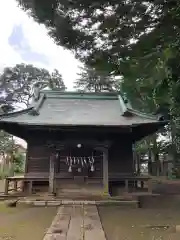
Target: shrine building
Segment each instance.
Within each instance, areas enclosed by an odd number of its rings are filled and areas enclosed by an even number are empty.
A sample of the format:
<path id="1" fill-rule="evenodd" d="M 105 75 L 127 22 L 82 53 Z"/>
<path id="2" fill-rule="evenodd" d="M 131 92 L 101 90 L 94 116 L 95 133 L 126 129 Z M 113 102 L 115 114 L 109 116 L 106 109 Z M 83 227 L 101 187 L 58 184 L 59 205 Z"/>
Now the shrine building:
<path id="1" fill-rule="evenodd" d="M 27 152 L 24 177 L 10 177 L 6 179 L 5 193 L 8 194 L 8 185 L 11 180 L 17 181 L 23 180 L 30 194 L 38 184 L 46 186 L 49 194 L 54 194 L 60 196 L 71 194 L 101 194 L 108 195 L 112 193 L 113 187 L 124 182 L 127 191 L 131 180 L 141 180 L 141 176 L 137 176 L 133 154 L 133 144 L 145 137 L 156 132 L 156 131 L 167 123 L 162 116 L 148 115 L 135 110 L 124 100 L 120 93 L 90 93 L 64 92 L 49 90 L 42 90 L 36 95 L 32 103 L 27 109 L 9 113 L 4 113 L 0 115 L 0 128 L 11 134 L 23 139 L 27 142 Z M 142 177 L 142 181 L 147 180 Z"/>

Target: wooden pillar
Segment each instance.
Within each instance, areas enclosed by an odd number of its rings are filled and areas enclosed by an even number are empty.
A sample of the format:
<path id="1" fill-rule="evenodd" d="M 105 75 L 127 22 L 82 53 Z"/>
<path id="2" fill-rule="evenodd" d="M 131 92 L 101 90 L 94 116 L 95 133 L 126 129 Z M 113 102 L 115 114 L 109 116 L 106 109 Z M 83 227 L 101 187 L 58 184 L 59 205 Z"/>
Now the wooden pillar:
<path id="1" fill-rule="evenodd" d="M 17 192 L 18 188 L 18 180 L 14 180 L 14 191 Z"/>
<path id="2" fill-rule="evenodd" d="M 7 179 L 5 179 L 5 187 L 4 194 L 7 195 L 8 195 L 9 187 L 9 180 Z"/>
<path id="3" fill-rule="evenodd" d="M 51 154 L 50 158 L 50 162 L 49 177 L 49 194 L 54 194 L 55 192 L 55 154 Z"/>
<path id="4" fill-rule="evenodd" d="M 144 187 L 144 181 L 141 181 L 141 189 L 145 188 Z"/>
<path id="5" fill-rule="evenodd" d="M 148 182 L 148 193 L 152 194 L 152 179 L 149 179 Z"/>
<path id="6" fill-rule="evenodd" d="M 28 184 L 28 192 L 30 196 L 33 192 L 33 181 L 31 179 Z"/>
<path id="7" fill-rule="evenodd" d="M 109 178 L 108 163 L 108 150 L 109 149 L 105 148 L 103 150 L 103 183 L 104 191 L 104 195 L 109 195 Z"/>
<path id="8" fill-rule="evenodd" d="M 133 169 L 133 174 L 137 173 L 136 172 L 136 155 L 135 144 L 132 144 L 132 148 L 133 160 L 133 167 L 132 165 Z"/>
<path id="9" fill-rule="evenodd" d="M 129 180 L 127 179 L 125 179 L 125 193 L 128 193 L 129 191 Z"/>

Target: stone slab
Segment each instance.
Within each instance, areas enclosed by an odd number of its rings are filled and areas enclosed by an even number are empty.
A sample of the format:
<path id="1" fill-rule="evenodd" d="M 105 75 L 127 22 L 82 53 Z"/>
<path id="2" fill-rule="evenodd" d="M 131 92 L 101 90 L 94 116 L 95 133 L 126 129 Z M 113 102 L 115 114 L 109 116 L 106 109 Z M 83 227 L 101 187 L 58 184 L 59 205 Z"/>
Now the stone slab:
<path id="1" fill-rule="evenodd" d="M 84 203 L 84 201 L 76 200 L 75 199 L 72 203 L 75 205 L 83 205 Z"/>
<path id="2" fill-rule="evenodd" d="M 47 206 L 60 206 L 61 205 L 61 201 L 47 201 Z"/>
<path id="3" fill-rule="evenodd" d="M 56 216 L 53 221 L 47 233 L 50 234 L 54 234 L 52 233 L 63 235 L 61 236 L 66 236 L 68 231 L 70 219 L 70 215 L 56 215 Z"/>
<path id="4" fill-rule="evenodd" d="M 29 200 L 18 200 L 18 202 L 16 203 L 21 204 L 26 205 L 24 204 L 29 205 L 33 205 L 33 201 Z"/>
<path id="5" fill-rule="evenodd" d="M 71 200 L 62 200 L 62 205 L 69 205 L 73 204 L 73 201 Z"/>
<path id="6" fill-rule="evenodd" d="M 84 239 L 87 240 L 93 240 L 91 239 L 98 240 L 106 240 L 105 234 L 103 229 L 102 226 L 99 216 L 98 211 L 96 206 L 87 206 L 86 208 L 85 206 L 84 223 Z"/>
<path id="7" fill-rule="evenodd" d="M 83 229 L 83 210 L 82 206 L 77 206 L 75 207 L 74 207 L 72 211 L 70 223 L 67 235 L 67 240 L 81 240 L 85 239 L 82 237 L 84 236 Z"/>
<path id="8" fill-rule="evenodd" d="M 96 205 L 106 206 L 104 205 L 111 206 L 109 205 L 114 206 L 137 206 L 138 202 L 139 201 L 134 200 L 120 201 L 122 200 L 118 201 L 114 200 L 115 201 L 96 201 Z"/>
<path id="9" fill-rule="evenodd" d="M 33 204 L 35 206 L 45 206 L 46 205 L 46 201 L 34 201 Z"/>
<path id="10" fill-rule="evenodd" d="M 44 238 L 42 239 L 45 240 L 66 240 L 66 236 L 62 236 L 61 234 L 46 234 Z"/>
<path id="11" fill-rule="evenodd" d="M 69 206 L 60 206 L 58 210 L 57 215 L 61 215 L 66 214 L 71 215 L 72 211 L 72 205 L 67 205 Z"/>
<path id="12" fill-rule="evenodd" d="M 78 205 L 72 204 L 74 205 L 63 205 L 59 207 L 57 214 L 54 219 L 43 240 L 106 240 L 104 231 L 103 230 L 99 216 L 97 208 L 95 205 Z"/>
<path id="13" fill-rule="evenodd" d="M 84 201 L 84 205 L 95 205 L 96 203 L 96 201 Z"/>

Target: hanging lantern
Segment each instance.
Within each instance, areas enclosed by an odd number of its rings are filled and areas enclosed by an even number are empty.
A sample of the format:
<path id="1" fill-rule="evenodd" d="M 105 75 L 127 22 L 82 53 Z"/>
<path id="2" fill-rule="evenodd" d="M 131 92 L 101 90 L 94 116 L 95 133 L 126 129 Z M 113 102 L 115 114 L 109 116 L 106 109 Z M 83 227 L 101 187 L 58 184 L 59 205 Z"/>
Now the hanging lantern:
<path id="1" fill-rule="evenodd" d="M 77 144 L 77 148 L 81 148 L 83 146 L 81 144 Z"/>

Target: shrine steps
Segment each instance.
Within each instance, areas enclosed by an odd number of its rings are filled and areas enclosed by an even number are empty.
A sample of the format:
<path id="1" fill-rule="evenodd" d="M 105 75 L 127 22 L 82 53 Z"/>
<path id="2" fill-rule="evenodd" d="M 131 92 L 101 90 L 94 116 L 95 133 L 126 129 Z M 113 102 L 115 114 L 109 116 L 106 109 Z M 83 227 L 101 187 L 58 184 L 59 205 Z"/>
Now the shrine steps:
<path id="1" fill-rule="evenodd" d="M 57 189 L 56 192 L 56 197 L 66 199 L 71 199 L 76 200 L 74 199 L 91 200 L 102 199 L 103 193 L 103 189 L 102 185 L 98 184 L 60 184 Z"/>
<path id="2" fill-rule="evenodd" d="M 17 205 L 17 206 L 21 206 L 48 207 L 70 206 L 81 206 L 94 205 L 98 207 L 112 206 L 124 207 L 137 208 L 138 206 L 138 202 L 135 200 L 95 200 L 97 201 L 89 200 L 73 200 L 69 199 L 59 200 L 58 199 L 54 200 L 32 199 L 28 199 L 28 198 L 25 200 L 8 200 L 11 201 L 16 201 Z"/>

